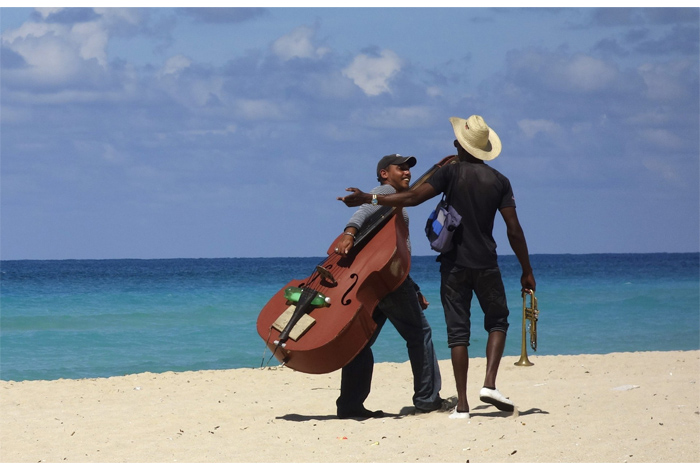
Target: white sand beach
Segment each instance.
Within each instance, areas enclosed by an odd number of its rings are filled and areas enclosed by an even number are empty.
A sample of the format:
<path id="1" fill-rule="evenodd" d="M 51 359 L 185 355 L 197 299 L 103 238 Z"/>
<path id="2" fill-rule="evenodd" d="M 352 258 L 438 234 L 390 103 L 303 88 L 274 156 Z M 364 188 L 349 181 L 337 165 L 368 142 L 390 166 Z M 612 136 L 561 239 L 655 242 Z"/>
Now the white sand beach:
<path id="1" fill-rule="evenodd" d="M 700 351 L 647 352 L 568 356 L 528 356 L 535 366 L 515 367 L 516 356 L 503 358 L 497 387 L 517 405 L 516 413 L 504 413 L 478 400 L 486 359 L 472 358 L 469 377 L 470 420 L 448 419 L 449 412 L 415 414 L 411 404 L 412 380 L 409 363 L 376 363 L 372 391 L 366 407 L 385 411 L 385 418 L 343 421 L 335 417 L 335 400 L 339 392 L 340 373 L 309 375 L 282 368 L 225 370 L 154 374 L 148 373 L 100 379 L 12 382 L 0 381 L 0 461 L 5 463 L 68 462 L 248 462 L 338 462 L 461 463 L 533 462 L 700 463 Z M 456 395 L 450 361 L 439 361 L 443 379 L 442 397 L 455 402 Z"/>

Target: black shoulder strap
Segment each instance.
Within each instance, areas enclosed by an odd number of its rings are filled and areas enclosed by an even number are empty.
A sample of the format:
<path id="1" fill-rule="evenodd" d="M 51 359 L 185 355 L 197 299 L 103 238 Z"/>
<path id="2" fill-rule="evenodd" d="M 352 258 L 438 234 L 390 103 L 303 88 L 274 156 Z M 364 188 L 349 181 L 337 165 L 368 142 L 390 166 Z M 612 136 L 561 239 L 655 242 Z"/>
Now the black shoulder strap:
<path id="1" fill-rule="evenodd" d="M 446 202 L 448 206 L 449 205 L 451 197 L 452 189 L 454 181 L 454 179 L 459 177 L 459 172 L 457 172 L 456 176 L 455 174 L 451 175 L 450 181 L 446 192 L 443 196 L 443 198 Z"/>

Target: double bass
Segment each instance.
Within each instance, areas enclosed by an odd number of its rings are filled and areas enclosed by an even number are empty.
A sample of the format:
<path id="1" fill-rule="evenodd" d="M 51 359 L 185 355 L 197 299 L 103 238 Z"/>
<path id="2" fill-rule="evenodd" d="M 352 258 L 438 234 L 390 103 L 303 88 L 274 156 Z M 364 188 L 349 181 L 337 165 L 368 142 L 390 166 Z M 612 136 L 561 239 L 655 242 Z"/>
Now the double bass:
<path id="1" fill-rule="evenodd" d="M 274 357 L 283 365 L 297 371 L 314 374 L 328 373 L 344 367 L 362 350 L 371 338 L 377 326 L 371 315 L 382 298 L 399 287 L 409 274 L 411 259 L 408 243 L 408 229 L 400 212 L 393 207 L 380 207 L 364 224 L 356 236 L 354 246 L 344 258 L 333 251 L 343 234 L 336 238 L 327 251 L 328 257 L 318 265 L 306 279 L 291 281 L 277 292 L 262 309 L 257 320 L 257 331 Z M 457 156 L 449 156 L 434 165 L 412 185 L 412 189 L 423 183 L 441 166 L 457 161 Z"/>

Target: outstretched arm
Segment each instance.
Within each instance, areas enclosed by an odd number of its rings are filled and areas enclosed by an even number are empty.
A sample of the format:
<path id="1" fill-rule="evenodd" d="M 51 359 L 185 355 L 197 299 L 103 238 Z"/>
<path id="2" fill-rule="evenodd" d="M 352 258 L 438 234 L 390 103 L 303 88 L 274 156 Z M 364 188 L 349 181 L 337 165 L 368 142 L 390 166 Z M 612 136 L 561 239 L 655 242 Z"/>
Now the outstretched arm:
<path id="1" fill-rule="evenodd" d="M 426 183 L 404 192 L 376 196 L 378 205 L 396 207 L 412 207 L 420 204 L 438 194 L 431 185 Z M 372 202 L 372 195 L 351 187 L 345 190 L 353 193 L 346 196 L 336 198 L 343 202 L 349 207 L 353 207 Z"/>
<path id="2" fill-rule="evenodd" d="M 508 239 L 511 247 L 519 261 L 522 269 L 521 282 L 523 292 L 527 289 L 535 291 L 536 287 L 536 283 L 530 262 L 528 249 L 524 233 L 518 219 L 515 207 L 507 207 L 500 210 L 502 216 L 506 225 Z"/>

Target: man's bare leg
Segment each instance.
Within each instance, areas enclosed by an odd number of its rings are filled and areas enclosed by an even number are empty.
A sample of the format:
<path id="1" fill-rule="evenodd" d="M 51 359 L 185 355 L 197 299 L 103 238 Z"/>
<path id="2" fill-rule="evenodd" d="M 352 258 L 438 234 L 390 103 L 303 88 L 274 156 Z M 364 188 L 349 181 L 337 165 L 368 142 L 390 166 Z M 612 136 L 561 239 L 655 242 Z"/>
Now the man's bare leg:
<path id="1" fill-rule="evenodd" d="M 503 353 L 505 344 L 505 333 L 501 331 L 494 331 L 489 334 L 486 351 L 487 361 L 485 378 L 483 387 L 480 392 L 480 401 L 487 403 L 492 404 L 502 411 L 514 411 L 514 405 L 512 401 L 502 395 L 496 388 L 496 378 Z"/>
<path id="2" fill-rule="evenodd" d="M 467 381 L 469 362 L 468 348 L 463 345 L 451 347 L 451 358 L 456 385 L 458 398 L 458 403 L 456 409 L 459 412 L 469 412 L 469 407 L 467 397 Z"/>
<path id="3" fill-rule="evenodd" d="M 504 351 L 506 335 L 501 331 L 494 331 L 489 334 L 487 343 L 486 352 L 487 365 L 486 366 L 486 373 L 483 386 L 487 388 L 496 389 L 496 379 L 502 356 Z"/>

